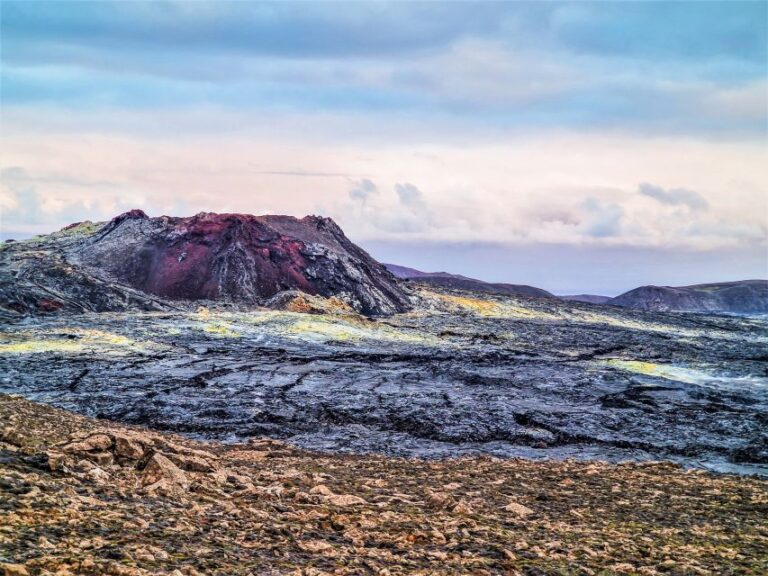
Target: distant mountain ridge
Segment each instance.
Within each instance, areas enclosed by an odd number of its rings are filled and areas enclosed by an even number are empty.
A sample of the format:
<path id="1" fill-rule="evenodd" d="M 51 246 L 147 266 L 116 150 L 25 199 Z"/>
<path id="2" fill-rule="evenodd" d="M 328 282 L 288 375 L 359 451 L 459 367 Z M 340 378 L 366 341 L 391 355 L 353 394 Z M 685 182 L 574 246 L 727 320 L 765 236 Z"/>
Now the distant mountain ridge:
<path id="1" fill-rule="evenodd" d="M 744 280 L 739 281 L 693 285 L 678 287 L 649 285 L 636 288 L 607 301 L 608 304 L 631 308 L 655 311 L 718 312 L 745 313 L 768 313 L 768 280 Z"/>
<path id="2" fill-rule="evenodd" d="M 439 287 L 478 291 L 488 293 L 508 294 L 554 298 L 553 294 L 545 290 L 531 286 L 503 283 L 491 283 L 461 275 L 444 272 L 425 272 L 415 269 L 398 265 L 385 263 L 384 266 L 397 277 L 402 279 L 413 280 Z"/>
<path id="3" fill-rule="evenodd" d="M 585 294 L 580 294 L 578 295 L 567 295 L 557 296 L 561 299 L 569 301 L 581 302 L 585 303 L 594 304 L 604 304 L 611 300 L 613 297 L 599 295 Z"/>
<path id="4" fill-rule="evenodd" d="M 716 313 L 740 313 L 745 314 L 768 313 L 768 280 L 758 279 L 674 287 L 649 285 L 638 287 L 616 297 L 588 294 L 556 296 L 545 290 L 531 286 L 502 283 L 491 283 L 457 274 L 445 272 L 427 272 L 400 265 L 385 263 L 384 266 L 398 278 L 413 280 L 438 287 L 472 290 L 489 293 L 508 294 L 555 298 L 568 301 L 586 303 L 596 305 L 611 305 L 653 311 L 707 312 Z"/>

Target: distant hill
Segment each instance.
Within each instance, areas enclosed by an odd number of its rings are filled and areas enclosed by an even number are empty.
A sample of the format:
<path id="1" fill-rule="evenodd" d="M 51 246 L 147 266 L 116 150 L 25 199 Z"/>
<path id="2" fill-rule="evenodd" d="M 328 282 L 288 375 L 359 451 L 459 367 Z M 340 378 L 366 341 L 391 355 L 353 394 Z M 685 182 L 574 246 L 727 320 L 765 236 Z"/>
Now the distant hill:
<path id="1" fill-rule="evenodd" d="M 629 291 L 607 301 L 608 304 L 638 309 L 659 311 L 721 312 L 744 313 L 768 313 L 768 280 L 746 280 L 742 281 L 695 285 L 679 287 L 659 286 L 643 286 Z"/>
<path id="2" fill-rule="evenodd" d="M 608 296 L 585 294 L 580 294 L 578 295 L 570 295 L 558 296 L 559 298 L 564 300 L 571 301 L 581 302 L 593 304 L 604 304 L 613 298 Z"/>
<path id="3" fill-rule="evenodd" d="M 425 278 L 433 277 L 438 278 L 451 278 L 467 280 L 475 280 L 465 276 L 443 272 L 424 272 L 416 269 L 398 265 L 385 263 L 384 266 L 393 274 L 397 277 L 402 279 Z M 483 282 L 478 280 L 474 281 Z"/>
<path id="4" fill-rule="evenodd" d="M 387 269 L 398 278 L 414 280 L 434 286 L 476 291 L 489 293 L 508 294 L 542 297 L 555 297 L 551 293 L 545 290 L 531 286 L 502 283 L 491 283 L 460 275 L 443 272 L 425 272 L 415 269 L 393 264 L 383 264 Z"/>

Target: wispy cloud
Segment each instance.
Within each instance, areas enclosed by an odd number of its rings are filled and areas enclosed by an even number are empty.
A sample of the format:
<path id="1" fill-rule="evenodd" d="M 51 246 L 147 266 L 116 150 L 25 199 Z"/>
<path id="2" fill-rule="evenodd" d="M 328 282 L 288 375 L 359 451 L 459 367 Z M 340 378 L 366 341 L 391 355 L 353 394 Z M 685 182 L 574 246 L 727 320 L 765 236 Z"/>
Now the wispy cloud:
<path id="1" fill-rule="evenodd" d="M 581 227 L 586 235 L 597 238 L 613 237 L 620 236 L 622 220 L 624 217 L 624 209 L 619 205 L 615 203 L 605 203 L 591 197 L 582 202 L 580 207 L 585 215 L 585 219 Z"/>
<path id="2" fill-rule="evenodd" d="M 658 133 L 732 134 L 762 132 L 766 123 L 765 87 L 766 4 L 757 2 L 653 4 L 461 3 L 314 3 L 172 2 L 156 3 L 28 2 L 3 1 L 3 100 L 6 105 L 50 105 L 89 113 L 94 107 L 133 109 L 215 106 L 240 110 L 341 111 L 383 115 L 400 114 L 446 118 L 460 114 L 477 122 L 529 128 L 627 128 Z"/>
<path id="3" fill-rule="evenodd" d="M 10 227 L 18 231 L 47 231 L 62 224 L 88 219 L 103 220 L 127 208 L 128 204 L 124 203 L 120 196 L 120 184 L 111 181 L 80 178 L 65 174 L 39 174 L 31 173 L 19 166 L 0 168 L 0 228 Z M 89 190 L 91 194 L 81 194 L 84 189 Z M 131 200 L 130 194 L 124 200 Z"/>
<path id="4" fill-rule="evenodd" d="M 710 206 L 704 197 L 696 191 L 679 188 L 677 189 L 667 189 L 647 183 L 642 183 L 639 187 L 640 194 L 652 198 L 661 203 L 672 206 L 684 206 L 693 211 L 707 210 Z"/>
<path id="5" fill-rule="evenodd" d="M 422 192 L 415 185 L 405 182 L 407 183 L 399 183 L 395 184 L 395 192 L 397 193 L 400 203 L 412 209 L 416 209 L 417 210 L 423 207 L 424 201 Z"/>
<path id="6" fill-rule="evenodd" d="M 365 178 L 358 181 L 354 182 L 349 191 L 350 198 L 356 201 L 359 201 L 364 204 L 370 197 L 378 192 L 376 185 L 369 179 Z"/>

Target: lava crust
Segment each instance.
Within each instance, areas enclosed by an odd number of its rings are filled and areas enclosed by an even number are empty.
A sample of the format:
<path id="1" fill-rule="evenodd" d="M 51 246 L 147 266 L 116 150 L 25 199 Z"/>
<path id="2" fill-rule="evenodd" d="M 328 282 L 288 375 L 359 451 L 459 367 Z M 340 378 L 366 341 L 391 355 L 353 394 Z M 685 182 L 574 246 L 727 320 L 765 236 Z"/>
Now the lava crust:
<path id="1" fill-rule="evenodd" d="M 437 458 L 489 454 L 500 457 L 590 458 L 610 461 L 664 459 L 716 471 L 768 475 L 768 355 L 768 323 L 764 319 L 652 312 L 542 298 L 450 291 L 416 286 L 415 311 L 372 320 L 343 309 L 322 311 L 320 297 L 307 297 L 306 305 L 269 310 L 54 315 L 27 319 L 0 331 L 0 393 L 12 393 L 91 416 L 204 438 L 230 441 L 269 436 L 312 450 Z M 316 308 L 315 314 L 297 313 L 304 308 Z"/>

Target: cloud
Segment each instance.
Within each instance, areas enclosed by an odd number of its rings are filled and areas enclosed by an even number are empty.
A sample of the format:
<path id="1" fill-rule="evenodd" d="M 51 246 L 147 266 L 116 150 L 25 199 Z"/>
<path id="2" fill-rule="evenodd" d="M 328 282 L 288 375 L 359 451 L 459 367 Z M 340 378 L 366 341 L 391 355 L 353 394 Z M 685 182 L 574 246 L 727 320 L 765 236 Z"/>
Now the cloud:
<path id="1" fill-rule="evenodd" d="M 0 169 L 0 213 L 3 227 L 10 225 L 16 230 L 22 232 L 32 231 L 49 232 L 62 225 L 89 219 L 96 221 L 106 220 L 123 211 L 135 207 L 135 196 L 122 191 L 122 196 L 116 193 L 120 186 L 114 182 L 71 177 L 70 175 L 52 173 L 42 174 L 31 172 L 20 166 L 11 166 Z"/>
<path id="2" fill-rule="evenodd" d="M 376 185 L 370 179 L 364 178 L 353 183 L 352 187 L 349 191 L 349 196 L 354 200 L 365 204 L 367 200 L 378 192 Z"/>
<path id="3" fill-rule="evenodd" d="M 461 36 L 498 32 L 505 13 L 512 12 L 489 3 L 472 5 L 450 4 L 386 4 L 346 3 L 342 6 L 332 2 L 255 4 L 238 2 L 199 2 L 171 1 L 149 4 L 126 4 L 75 2 L 38 2 L 34 8 L 25 1 L 6 0 L 3 7 L 3 16 L 13 59 L 38 57 L 46 52 L 35 47 L 61 46 L 66 56 L 87 63 L 92 51 L 116 51 L 125 46 L 150 53 L 181 48 L 190 52 L 214 52 L 288 58 L 299 57 L 379 57 L 429 49 L 446 44 Z"/>
<path id="4" fill-rule="evenodd" d="M 4 50 L 10 50 L 6 57 L 27 62 L 50 58 L 49 47 L 54 44 L 67 57 L 87 66 L 96 52 L 126 48 L 156 54 L 164 49 L 289 58 L 306 57 L 378 57 L 434 51 L 466 38 L 488 38 L 505 41 L 514 49 L 535 44 L 545 49 L 653 60 L 674 58 L 690 62 L 717 58 L 764 63 L 768 8 L 761 2 L 729 2 L 667 3 L 663 7 L 641 3 L 510 3 L 488 2 L 458 3 L 267 3 L 166 1 L 162 3 L 129 3 L 5 0 L 3 4 Z"/>
<path id="5" fill-rule="evenodd" d="M 351 138 L 344 116 L 309 122 L 278 122 L 259 116 L 230 117 L 226 123 L 211 110 L 193 121 L 218 126 L 239 124 L 239 129 L 189 132 L 180 112 L 136 117 L 132 112 L 114 120 L 132 126 L 171 123 L 177 135 L 117 129 L 103 133 L 67 119 L 72 127 L 52 131 L 47 120 L 26 115 L 27 123 L 5 109 L 1 155 L 7 166 L 23 167 L 27 173 L 14 181 L 19 191 L 34 187 L 46 219 L 33 231 L 47 232 L 75 220 L 109 218 L 120 211 L 117 202 L 123 196 L 128 208 L 141 207 L 150 214 L 191 214 L 205 210 L 303 215 L 320 212 L 337 220 L 352 241 L 411 239 L 415 242 L 497 242 L 521 246 L 556 243 L 577 246 L 646 246 L 700 250 L 765 242 L 766 193 L 763 144 L 679 139 L 652 139 L 601 133 L 507 134 L 488 140 L 470 131 L 427 144 L 416 120 L 409 124 L 364 120 L 368 138 Z M 691 210 L 683 205 L 672 206 L 638 192 L 638 182 L 679 183 L 676 187 L 699 192 L 709 202 L 709 210 Z M 3 210 L 6 229 L 18 229 L 21 211 L 11 214 Z M 283 172 L 342 174 L 350 177 L 286 177 Z M 67 217 L 60 207 L 83 202 L 82 211 Z M 16 192 L 7 201 L 16 207 Z M 177 202 L 183 198 L 187 206 L 179 208 Z"/>
<path id="6" fill-rule="evenodd" d="M 586 235 L 596 238 L 602 238 L 616 236 L 620 235 L 621 231 L 622 223 L 625 213 L 624 209 L 616 203 L 606 203 L 591 197 L 583 201 L 581 205 L 585 220 L 581 223 L 580 227 Z"/>
<path id="7" fill-rule="evenodd" d="M 170 110 L 209 106 L 230 110 L 281 112 L 289 109 L 315 116 L 337 111 L 349 116 L 345 133 L 364 130 L 350 116 L 377 116 L 385 122 L 398 114 L 410 119 L 435 118 L 446 124 L 464 117 L 474 130 L 492 127 L 536 129 L 605 127 L 664 134 L 763 135 L 766 118 L 766 3 L 681 3 L 664 6 L 662 19 L 655 5 L 620 3 L 610 5 L 541 3 L 326 3 L 158 2 L 19 2 L 3 1 L 3 106 L 54 107 L 90 114 L 96 110 Z"/>
<path id="8" fill-rule="evenodd" d="M 548 20 L 550 33 L 562 44 L 580 52 L 610 54 L 654 61 L 674 59 L 685 62 L 724 59 L 745 60 L 765 65 L 765 47 L 768 40 L 768 6 L 763 2 L 733 1 L 729 2 L 669 2 L 662 4 L 637 2 L 607 3 L 570 2 L 553 5 Z"/>
<path id="9" fill-rule="evenodd" d="M 37 188 L 28 184 L 10 183 L 5 180 L 0 195 L 0 208 L 2 208 L 2 219 L 12 224 L 15 229 L 23 230 L 39 226 L 54 225 L 62 221 L 74 222 L 86 219 L 88 215 L 94 213 L 83 202 L 75 200 L 69 201 L 62 201 L 51 198 L 39 192 Z"/>
<path id="10" fill-rule="evenodd" d="M 416 186 L 410 183 L 397 183 L 395 186 L 395 190 L 398 196 L 400 203 L 412 209 L 419 209 L 423 208 L 423 194 Z"/>
<path id="11" fill-rule="evenodd" d="M 676 189 L 667 189 L 648 183 L 640 183 L 639 188 L 640 194 L 654 199 L 664 205 L 677 206 L 684 206 L 693 211 L 704 211 L 708 209 L 709 205 L 705 198 L 695 191 L 680 188 Z"/>
<path id="12" fill-rule="evenodd" d="M 393 234 L 405 234 L 428 233 L 431 226 L 431 215 L 425 204 L 422 192 L 414 185 L 410 183 L 395 183 L 393 187 L 394 194 L 380 194 L 378 186 L 372 181 L 368 179 L 363 179 L 353 183 L 352 187 L 348 193 L 353 202 L 352 215 L 356 224 L 374 228 L 378 233 Z M 347 214 L 343 211 L 341 220 L 347 220 Z"/>
<path id="13" fill-rule="evenodd" d="M 742 245 L 765 246 L 768 241 L 768 223 L 758 223 L 752 224 L 731 222 L 723 218 L 719 218 L 701 221 L 696 221 L 691 224 L 687 230 L 687 233 L 694 237 L 715 238 L 724 238 L 731 241 L 736 241 Z M 768 258 L 766 258 L 766 266 L 768 266 Z"/>
<path id="14" fill-rule="evenodd" d="M 303 215 L 320 210 L 335 217 L 353 240 L 407 240 L 417 242 L 499 242 L 509 245 L 638 246 L 700 250 L 766 243 L 765 125 L 766 119 L 766 3 L 468 3 L 18 2 L 2 2 L 2 159 L 14 169 L 4 173 L 0 204 L 5 222 L 47 231 L 76 219 L 103 219 L 126 207 L 142 206 L 152 214 L 216 210 Z M 676 189 L 638 182 L 675 183 Z"/>

